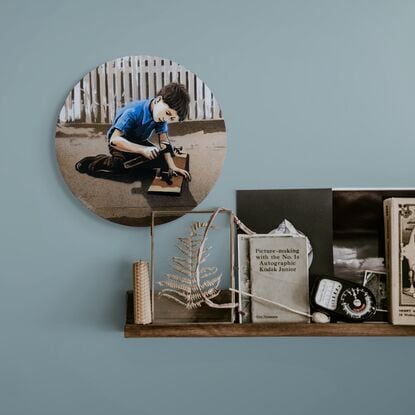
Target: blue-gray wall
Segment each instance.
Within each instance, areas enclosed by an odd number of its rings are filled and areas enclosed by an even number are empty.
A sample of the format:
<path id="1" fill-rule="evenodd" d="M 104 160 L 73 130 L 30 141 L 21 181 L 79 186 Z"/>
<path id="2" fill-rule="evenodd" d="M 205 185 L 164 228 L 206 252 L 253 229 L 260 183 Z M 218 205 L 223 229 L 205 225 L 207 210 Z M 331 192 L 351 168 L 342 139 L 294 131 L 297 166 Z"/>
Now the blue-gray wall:
<path id="1" fill-rule="evenodd" d="M 365 414 L 412 413 L 414 408 L 415 338 L 331 338 L 169 339 L 127 340 L 123 339 L 124 293 L 130 286 L 130 262 L 148 255 L 149 231 L 118 226 L 95 217 L 70 194 L 58 172 L 54 152 L 55 119 L 69 89 L 86 71 L 107 60 L 130 54 L 150 54 L 172 58 L 188 67 L 206 81 L 220 102 L 227 123 L 229 149 L 222 175 L 202 207 L 234 206 L 235 188 L 414 186 L 415 139 L 415 3 L 411 1 L 150 1 L 46 1 L 2 1 L 0 7 L 0 112 L 1 116 L 0 209 L 0 413 L 5 415 L 144 414 L 347 414 L 355 410 Z"/>

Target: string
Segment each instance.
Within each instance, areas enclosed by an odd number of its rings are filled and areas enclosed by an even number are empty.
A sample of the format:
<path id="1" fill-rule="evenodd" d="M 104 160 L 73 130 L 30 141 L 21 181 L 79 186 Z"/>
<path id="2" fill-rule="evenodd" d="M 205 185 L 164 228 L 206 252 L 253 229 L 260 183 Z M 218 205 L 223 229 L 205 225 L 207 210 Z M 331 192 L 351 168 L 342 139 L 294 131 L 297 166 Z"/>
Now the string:
<path id="1" fill-rule="evenodd" d="M 199 292 L 207 305 L 212 308 L 227 309 L 237 308 L 239 304 L 235 302 L 218 304 L 211 301 L 202 290 L 200 280 L 200 264 L 202 259 L 204 246 L 209 230 L 219 213 L 224 212 L 229 212 L 232 220 L 236 225 L 239 228 L 248 235 L 255 235 L 256 233 L 246 226 L 230 209 L 224 208 L 217 208 L 215 212 L 211 216 L 207 223 L 198 251 L 195 270 L 195 274 L 196 284 Z M 296 310 L 287 306 L 243 291 L 239 291 L 230 287 L 230 291 L 238 293 L 275 305 L 294 313 L 308 317 L 311 317 L 311 315 L 302 311 Z M 232 270 L 234 266 L 232 263 Z"/>
<path id="2" fill-rule="evenodd" d="M 238 303 L 235 302 L 218 304 L 213 302 L 208 298 L 204 292 L 201 287 L 200 278 L 200 264 L 202 259 L 203 253 L 204 245 L 206 241 L 208 232 L 219 213 L 224 212 L 229 212 L 232 220 L 244 233 L 251 235 L 256 234 L 244 224 L 239 219 L 230 209 L 220 207 L 213 213 L 208 221 L 198 250 L 195 270 L 195 274 L 196 284 L 199 292 L 206 304 L 212 308 L 226 309 L 230 309 L 238 307 Z M 234 265 L 233 262 L 231 265 L 233 270 Z"/>
<path id="3" fill-rule="evenodd" d="M 244 291 L 237 290 L 230 287 L 230 291 L 256 299 L 273 305 L 277 306 L 293 313 L 312 318 L 312 315 L 308 313 L 300 311 L 284 305 L 280 303 L 264 298 L 263 297 L 251 294 Z"/>

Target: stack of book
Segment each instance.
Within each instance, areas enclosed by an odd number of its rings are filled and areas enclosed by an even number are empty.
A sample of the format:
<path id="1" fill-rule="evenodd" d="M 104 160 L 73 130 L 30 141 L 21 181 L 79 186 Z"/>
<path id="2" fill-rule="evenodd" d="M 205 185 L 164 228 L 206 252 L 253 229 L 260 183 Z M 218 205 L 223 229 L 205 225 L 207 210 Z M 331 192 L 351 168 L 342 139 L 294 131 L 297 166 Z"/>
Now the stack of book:
<path id="1" fill-rule="evenodd" d="M 237 216 L 245 225 L 261 234 L 266 234 L 276 228 L 283 220 L 287 219 L 308 238 L 313 249 L 313 259 L 310 263 L 308 279 L 312 288 L 318 278 L 324 276 L 333 276 L 349 282 L 363 285 L 373 293 L 376 299 L 376 312 L 368 322 L 390 322 L 397 325 L 415 325 L 415 188 L 409 189 L 297 189 L 275 190 L 243 190 L 237 192 Z M 254 294 L 259 284 L 264 285 L 265 275 L 258 275 L 258 259 L 253 253 L 252 242 L 257 238 L 239 234 L 238 247 L 239 286 L 242 291 Z M 254 315 L 258 309 L 256 300 L 248 296 L 242 296 L 240 308 L 241 323 L 258 322 L 268 320 Z M 298 294 L 301 299 L 306 289 L 312 292 L 303 278 L 302 290 Z M 282 284 L 280 295 L 284 296 L 290 286 Z M 265 283 L 268 288 L 267 296 L 276 299 L 271 288 Z M 281 276 L 274 270 L 274 279 L 279 280 Z M 290 301 L 279 301 L 289 306 Z M 273 321 L 271 312 L 266 314 L 270 316 L 269 321 Z M 278 321 L 285 321 L 285 317 L 281 317 Z M 315 310 L 311 304 L 311 314 Z"/>

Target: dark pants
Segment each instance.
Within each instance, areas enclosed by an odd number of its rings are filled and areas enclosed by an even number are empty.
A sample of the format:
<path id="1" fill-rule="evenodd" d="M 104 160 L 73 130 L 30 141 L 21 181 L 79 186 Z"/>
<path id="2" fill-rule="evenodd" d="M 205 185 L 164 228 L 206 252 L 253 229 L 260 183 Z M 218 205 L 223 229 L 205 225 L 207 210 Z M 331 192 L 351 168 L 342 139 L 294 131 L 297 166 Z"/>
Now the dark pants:
<path id="1" fill-rule="evenodd" d="M 110 155 L 101 154 L 93 157 L 87 157 L 81 160 L 77 163 L 76 168 L 79 172 L 93 175 L 102 173 L 119 174 L 128 173 L 132 171 L 153 169 L 156 168 L 163 168 L 167 166 L 163 155 L 159 155 L 155 160 L 149 160 L 142 156 L 144 163 L 136 167 L 128 168 L 124 167 L 125 162 L 135 159 L 140 158 L 140 156 L 134 153 L 129 153 L 120 151 L 109 146 Z M 139 144 L 146 146 L 155 146 L 148 141 L 146 141 Z"/>

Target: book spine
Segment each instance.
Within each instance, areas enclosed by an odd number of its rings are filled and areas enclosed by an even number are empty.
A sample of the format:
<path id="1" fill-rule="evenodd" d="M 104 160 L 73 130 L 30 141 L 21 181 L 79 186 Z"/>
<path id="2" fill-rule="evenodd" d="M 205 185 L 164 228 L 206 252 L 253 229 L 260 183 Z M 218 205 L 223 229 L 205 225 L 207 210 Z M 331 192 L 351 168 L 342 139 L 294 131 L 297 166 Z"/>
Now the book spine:
<path id="1" fill-rule="evenodd" d="M 399 297 L 400 285 L 399 287 L 400 269 L 399 228 L 399 207 L 393 198 L 390 203 L 390 212 L 389 233 L 390 237 L 389 250 L 390 259 L 389 266 L 390 273 L 389 274 L 389 283 L 390 315 L 390 320 L 392 324 L 400 324 L 399 313 Z"/>
<path id="2" fill-rule="evenodd" d="M 385 265 L 387 272 L 387 292 L 389 293 L 388 298 L 389 320 L 391 321 L 393 320 L 392 316 L 393 310 L 391 296 L 392 291 L 392 287 L 391 280 L 392 282 L 391 265 L 391 212 L 390 212 L 392 199 L 386 199 L 383 204 L 384 218 L 385 245 Z"/>
<path id="3" fill-rule="evenodd" d="M 133 264 L 133 291 L 134 313 L 134 324 L 149 324 L 152 322 L 151 303 L 150 284 L 149 263 L 146 261 L 138 261 Z"/>
<path id="4" fill-rule="evenodd" d="M 241 290 L 242 291 L 250 293 L 251 291 L 250 271 L 249 258 L 249 237 L 245 235 L 238 235 L 238 288 L 239 292 L 238 299 L 238 309 L 239 317 L 238 319 L 239 323 L 251 323 L 251 299 L 246 296 L 241 294 Z"/>

